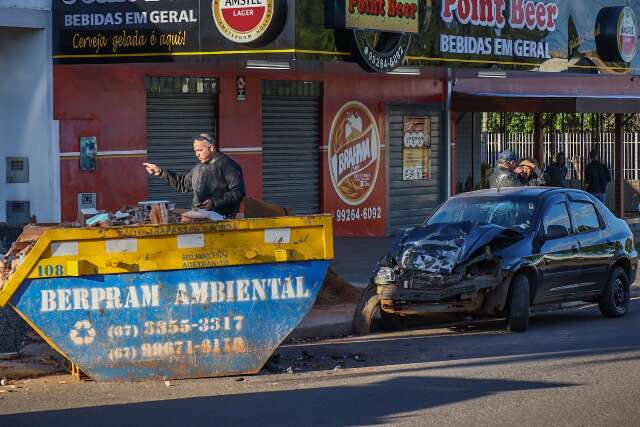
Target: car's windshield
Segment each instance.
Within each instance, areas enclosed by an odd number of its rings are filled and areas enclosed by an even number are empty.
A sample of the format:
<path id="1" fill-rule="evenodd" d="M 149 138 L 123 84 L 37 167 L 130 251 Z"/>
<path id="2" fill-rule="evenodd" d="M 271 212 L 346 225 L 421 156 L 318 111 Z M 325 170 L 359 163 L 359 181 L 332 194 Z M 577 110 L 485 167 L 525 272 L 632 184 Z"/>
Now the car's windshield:
<path id="1" fill-rule="evenodd" d="M 536 200 L 532 198 L 507 199 L 503 197 L 462 197 L 450 199 L 426 222 L 430 224 L 456 224 L 468 222 L 475 224 L 494 224 L 522 231 L 528 231 L 534 224 L 536 205 Z"/>

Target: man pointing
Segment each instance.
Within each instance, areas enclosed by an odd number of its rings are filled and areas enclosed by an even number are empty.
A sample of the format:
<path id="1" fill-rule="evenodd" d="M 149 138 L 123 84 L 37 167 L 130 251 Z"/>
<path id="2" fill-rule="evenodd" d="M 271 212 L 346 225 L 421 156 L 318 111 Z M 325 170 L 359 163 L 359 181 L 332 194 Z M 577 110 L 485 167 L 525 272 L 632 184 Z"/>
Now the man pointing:
<path id="1" fill-rule="evenodd" d="M 239 211 L 242 202 L 246 195 L 242 169 L 234 160 L 219 151 L 217 146 L 209 134 L 199 134 L 192 139 L 194 151 L 199 163 L 185 175 L 178 174 L 170 170 L 163 169 L 152 163 L 143 163 L 148 173 L 159 177 L 180 192 L 193 192 L 192 207 L 215 211 L 227 218 L 235 218 Z"/>

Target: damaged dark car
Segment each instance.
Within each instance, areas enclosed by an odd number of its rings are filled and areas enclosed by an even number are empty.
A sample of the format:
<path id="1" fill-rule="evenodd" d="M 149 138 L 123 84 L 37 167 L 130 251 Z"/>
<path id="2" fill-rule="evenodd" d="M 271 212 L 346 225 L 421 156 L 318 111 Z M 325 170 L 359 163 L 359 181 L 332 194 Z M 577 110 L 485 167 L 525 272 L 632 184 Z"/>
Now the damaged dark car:
<path id="1" fill-rule="evenodd" d="M 379 262 L 358 306 L 354 318 L 354 330 L 360 334 L 371 333 L 377 312 L 385 329 L 396 329 L 406 318 L 442 314 L 458 314 L 467 316 L 506 318 L 509 331 L 520 332 L 527 330 L 530 312 L 557 307 L 562 303 L 576 301 L 597 302 L 603 315 L 607 317 L 620 317 L 627 313 L 630 297 L 630 286 L 636 280 L 637 256 L 632 233 L 626 223 L 613 215 L 607 207 L 590 194 L 577 190 L 542 188 L 509 188 L 500 190 L 486 190 L 464 194 L 451 198 L 437 209 L 424 224 L 402 232 L 389 253 Z"/>

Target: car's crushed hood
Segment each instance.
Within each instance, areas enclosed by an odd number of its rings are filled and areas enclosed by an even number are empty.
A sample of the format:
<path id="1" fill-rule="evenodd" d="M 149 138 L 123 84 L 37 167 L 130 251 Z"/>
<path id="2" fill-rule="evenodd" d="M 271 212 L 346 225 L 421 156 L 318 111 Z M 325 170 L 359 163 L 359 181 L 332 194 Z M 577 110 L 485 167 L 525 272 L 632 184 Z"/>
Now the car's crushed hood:
<path id="1" fill-rule="evenodd" d="M 398 240 L 392 254 L 398 264 L 404 269 L 418 270 L 423 272 L 444 275 L 450 275 L 458 265 L 466 262 L 480 250 L 488 245 L 492 247 L 497 246 L 506 247 L 522 239 L 524 235 L 512 229 L 508 229 L 497 225 L 477 225 L 470 223 L 462 223 L 458 224 L 445 224 L 421 225 L 406 231 Z"/>

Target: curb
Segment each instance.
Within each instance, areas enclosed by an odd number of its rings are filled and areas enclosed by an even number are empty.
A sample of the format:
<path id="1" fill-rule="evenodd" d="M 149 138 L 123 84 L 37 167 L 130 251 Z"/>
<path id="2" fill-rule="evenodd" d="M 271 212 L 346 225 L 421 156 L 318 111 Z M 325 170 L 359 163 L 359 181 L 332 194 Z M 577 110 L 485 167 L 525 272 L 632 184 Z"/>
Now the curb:
<path id="1" fill-rule="evenodd" d="M 297 340 L 312 339 L 327 338 L 351 335 L 353 334 L 352 320 L 335 323 L 309 326 L 302 326 L 297 328 L 288 336 L 287 340 Z"/>
<path id="2" fill-rule="evenodd" d="M 296 340 L 326 338 L 344 336 L 353 334 L 353 329 L 352 325 L 353 319 L 353 315 L 356 305 L 354 304 L 341 305 L 341 306 L 314 308 L 290 334 L 287 338 L 287 341 Z"/>

